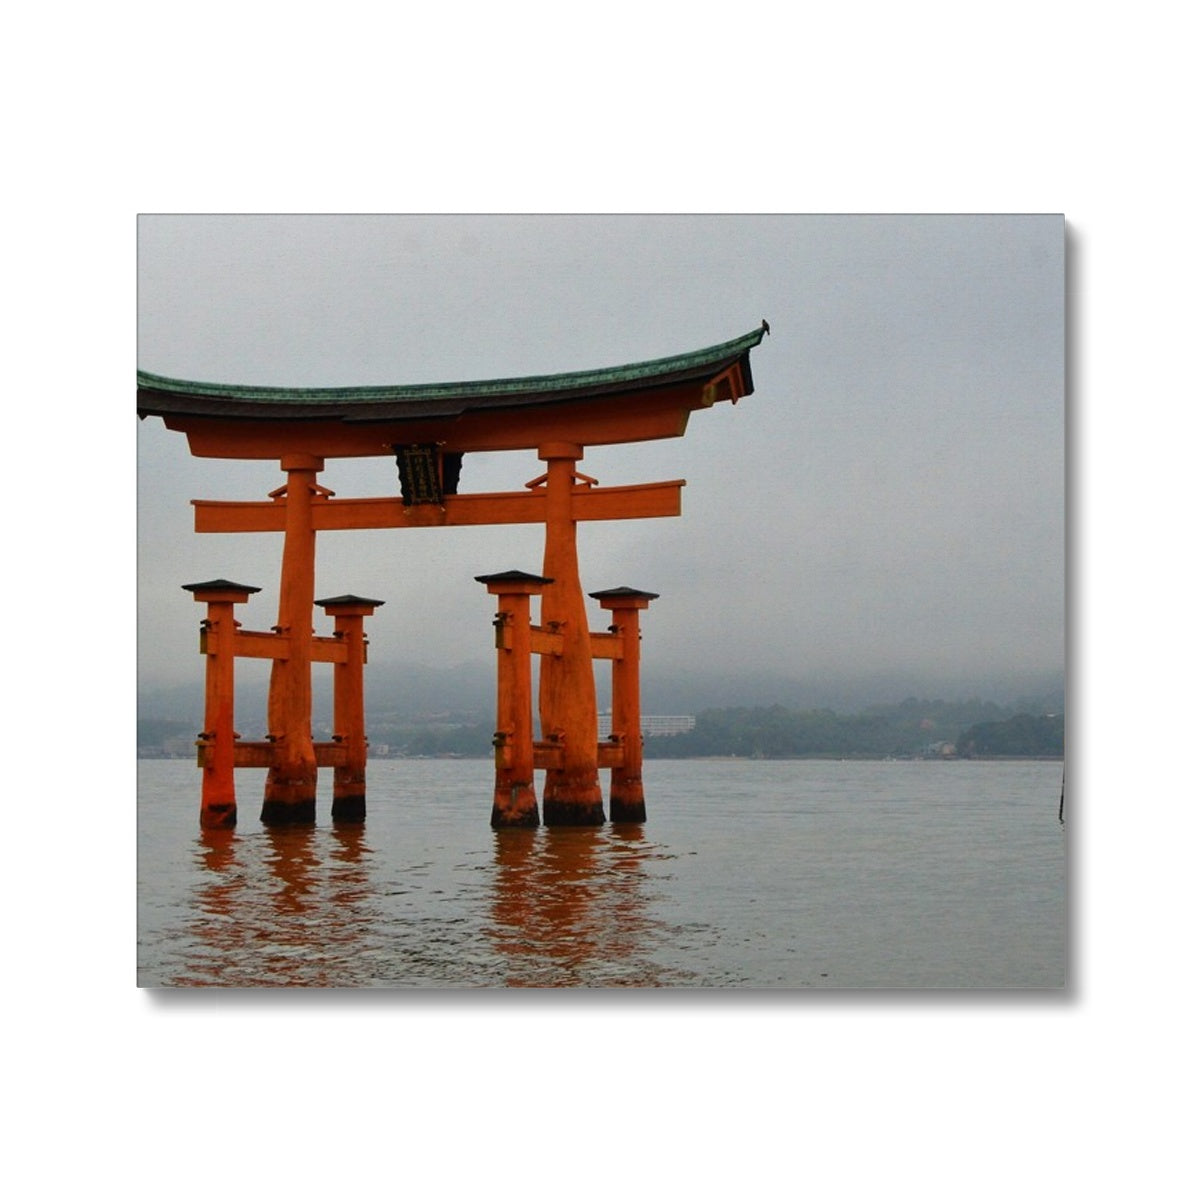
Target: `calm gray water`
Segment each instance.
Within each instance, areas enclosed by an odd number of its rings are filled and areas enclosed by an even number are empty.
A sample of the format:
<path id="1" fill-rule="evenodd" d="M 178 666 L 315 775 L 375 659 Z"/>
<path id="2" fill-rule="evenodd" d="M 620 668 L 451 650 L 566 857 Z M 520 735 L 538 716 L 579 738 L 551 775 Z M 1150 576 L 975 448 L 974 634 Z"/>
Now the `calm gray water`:
<path id="1" fill-rule="evenodd" d="M 240 826 L 232 833 L 202 834 L 198 827 L 199 773 L 190 760 L 139 762 L 138 981 L 140 986 L 515 987 L 1056 988 L 1065 984 L 1067 934 L 1065 831 L 1057 817 L 1062 764 L 977 762 L 649 761 L 644 771 L 649 819 L 645 826 L 495 832 L 490 829 L 491 772 L 485 760 L 373 760 L 368 767 L 368 823 L 356 831 L 331 827 L 325 771 L 315 830 L 265 830 L 258 821 L 263 772 L 238 772 Z"/>

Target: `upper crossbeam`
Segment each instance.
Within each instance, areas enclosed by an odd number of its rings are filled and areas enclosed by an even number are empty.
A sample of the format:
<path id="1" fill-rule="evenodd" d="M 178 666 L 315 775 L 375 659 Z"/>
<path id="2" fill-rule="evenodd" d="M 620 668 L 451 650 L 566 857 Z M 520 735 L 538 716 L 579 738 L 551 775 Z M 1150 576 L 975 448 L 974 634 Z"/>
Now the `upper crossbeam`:
<path id="1" fill-rule="evenodd" d="M 336 499 L 317 493 L 310 504 L 314 531 L 481 525 L 521 523 L 537 524 L 546 522 L 546 494 L 542 488 L 531 491 L 448 495 L 440 504 L 405 505 L 401 497 L 357 498 Z M 608 487 L 578 487 L 572 491 L 572 519 L 581 521 L 668 517 L 681 515 L 683 479 L 654 483 Z M 284 532 L 287 505 L 283 496 L 263 501 L 227 501 L 193 500 L 196 533 L 262 532 Z"/>

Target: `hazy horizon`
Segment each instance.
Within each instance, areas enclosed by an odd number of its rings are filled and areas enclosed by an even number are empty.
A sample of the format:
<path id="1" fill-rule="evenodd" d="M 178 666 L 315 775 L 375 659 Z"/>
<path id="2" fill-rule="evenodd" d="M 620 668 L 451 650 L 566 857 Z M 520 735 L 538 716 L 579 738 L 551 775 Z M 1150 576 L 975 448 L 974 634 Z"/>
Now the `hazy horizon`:
<path id="1" fill-rule="evenodd" d="M 848 677 L 802 677 L 756 672 L 711 672 L 675 668 L 654 672 L 642 679 L 643 708 L 648 713 L 695 713 L 706 709 L 780 705 L 798 709 L 830 709 L 849 714 L 877 705 L 899 704 L 912 698 L 923 703 L 963 703 L 976 700 L 1005 707 L 1023 704 L 1064 704 L 1067 682 L 1062 673 L 969 679 L 886 673 Z M 441 667 L 397 660 L 381 661 L 372 656 L 365 680 L 369 722 L 386 696 L 389 711 L 414 716 L 440 711 L 487 712 L 494 705 L 494 656 Z M 143 679 L 138 688 L 139 717 L 203 719 L 203 665 L 198 654 L 194 672 L 169 683 Z M 268 673 L 260 664 L 248 664 L 238 680 L 239 720 L 251 724 L 264 715 Z M 314 712 L 329 707 L 332 681 L 319 670 L 314 673 Z M 602 707 L 609 702 L 609 683 L 605 671 L 597 671 L 597 694 Z"/>

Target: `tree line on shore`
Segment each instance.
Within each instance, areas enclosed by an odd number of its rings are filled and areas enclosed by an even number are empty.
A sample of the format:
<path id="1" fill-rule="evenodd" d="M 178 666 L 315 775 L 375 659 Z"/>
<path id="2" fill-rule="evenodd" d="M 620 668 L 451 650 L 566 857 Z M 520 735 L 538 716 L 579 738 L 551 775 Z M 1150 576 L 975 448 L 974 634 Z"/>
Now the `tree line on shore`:
<path id="1" fill-rule="evenodd" d="M 1062 758 L 1064 751 L 1064 718 L 1029 705 L 1000 706 L 986 701 L 949 702 L 909 699 L 897 704 L 872 706 L 850 716 L 827 709 L 796 710 L 782 705 L 706 709 L 698 714 L 690 732 L 645 739 L 644 752 L 647 758 L 733 757 L 756 758 Z M 476 714 L 444 715 L 437 722 L 383 721 L 370 725 L 369 736 L 375 752 L 394 756 L 489 756 L 492 748 L 493 721 L 479 721 Z M 193 754 L 194 729 L 183 722 L 148 719 L 138 721 L 138 753 L 149 756 Z"/>
<path id="2" fill-rule="evenodd" d="M 1064 723 L 1062 715 L 1001 712 L 994 705 L 927 703 L 911 700 L 898 705 L 878 706 L 850 716 L 823 709 L 799 711 L 779 706 L 709 710 L 698 714 L 694 730 L 670 737 L 646 740 L 645 757 L 845 758 L 1062 757 L 1064 744 Z"/>

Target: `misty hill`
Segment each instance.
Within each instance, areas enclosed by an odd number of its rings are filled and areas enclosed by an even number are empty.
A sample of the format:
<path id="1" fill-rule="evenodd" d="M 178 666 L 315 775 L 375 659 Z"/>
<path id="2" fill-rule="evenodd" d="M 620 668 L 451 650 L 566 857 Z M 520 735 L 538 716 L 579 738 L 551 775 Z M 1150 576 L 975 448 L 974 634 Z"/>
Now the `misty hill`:
<path id="1" fill-rule="evenodd" d="M 688 733 L 645 740 L 646 758 L 738 757 L 749 758 L 838 758 L 1063 757 L 1063 716 L 1015 712 L 989 701 L 946 702 L 908 699 L 898 704 L 872 706 L 854 715 L 837 714 L 830 709 L 796 710 L 780 706 L 705 710 L 697 715 L 695 727 Z"/>
<path id="2" fill-rule="evenodd" d="M 983 722 L 970 727 L 957 739 L 957 753 L 963 757 L 1040 757 L 1055 758 L 1064 756 L 1065 722 L 1062 714 L 1037 715 L 1020 713 L 1007 720 Z"/>
<path id="3" fill-rule="evenodd" d="M 696 727 L 691 733 L 646 740 L 647 757 L 730 755 L 770 757 L 813 756 L 905 757 L 944 754 L 971 728 L 976 755 L 1054 753 L 1052 730 L 1049 742 L 1029 742 L 1030 728 L 1007 730 L 1003 724 L 1022 714 L 1031 719 L 1064 711 L 1063 687 L 1055 681 L 1021 681 L 1026 685 L 1042 683 L 1041 693 L 1016 694 L 1017 682 L 996 683 L 986 702 L 976 694 L 931 701 L 909 697 L 898 702 L 884 689 L 901 687 L 905 681 L 878 679 L 836 683 L 802 682 L 751 675 L 735 677 L 682 673 L 647 682 L 642 704 L 645 713 L 696 715 Z M 368 731 L 374 752 L 396 755 L 489 754 L 494 723 L 495 685 L 491 661 L 440 669 L 410 664 L 399 666 L 372 665 L 366 684 Z M 194 684 L 146 690 L 139 694 L 138 744 L 141 753 L 188 756 L 203 721 L 203 681 Z M 267 673 L 239 684 L 237 728 L 247 740 L 265 737 Z M 330 735 L 331 699 L 328 675 L 317 672 L 314 678 L 314 732 L 319 738 Z M 606 708 L 609 699 L 602 688 L 599 706 Z M 1011 749 L 1024 743 L 1037 749 Z"/>
<path id="4" fill-rule="evenodd" d="M 856 714 L 874 705 L 893 704 L 912 696 L 937 696 L 948 702 L 985 698 L 1013 712 L 1062 712 L 1065 705 L 1062 675 L 964 681 L 920 674 L 882 674 L 843 679 L 798 679 L 754 673 L 734 674 L 693 670 L 647 671 L 643 673 L 643 712 L 693 715 L 708 709 L 780 705 L 793 709 L 830 709 L 839 714 Z M 447 712 L 492 721 L 495 702 L 495 664 L 489 659 L 442 668 L 410 663 L 388 663 L 371 660 L 365 676 L 365 700 L 368 720 L 418 720 Z M 203 674 L 198 661 L 193 683 L 138 688 L 138 710 L 140 718 L 182 721 L 200 728 L 203 716 Z M 240 665 L 237 698 L 239 731 L 249 738 L 265 719 L 268 674 L 264 663 Z M 330 672 L 316 671 L 314 675 L 314 721 L 327 723 L 331 714 Z M 606 671 L 597 671 L 600 708 L 608 705 Z M 263 666 L 256 676 L 244 668 Z"/>

